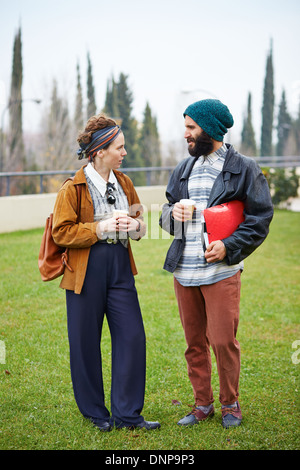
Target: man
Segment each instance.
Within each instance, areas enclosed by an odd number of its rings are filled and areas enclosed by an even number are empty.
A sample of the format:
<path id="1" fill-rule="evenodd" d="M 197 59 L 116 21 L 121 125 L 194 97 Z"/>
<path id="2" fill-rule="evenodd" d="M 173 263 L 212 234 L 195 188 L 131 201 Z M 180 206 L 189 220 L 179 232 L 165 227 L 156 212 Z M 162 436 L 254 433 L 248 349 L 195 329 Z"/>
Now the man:
<path id="1" fill-rule="evenodd" d="M 233 118 L 228 108 L 218 100 L 208 99 L 191 104 L 184 112 L 185 124 L 185 137 L 190 155 L 176 166 L 168 184 L 166 194 L 168 202 L 163 206 L 160 225 L 174 237 L 165 260 L 164 269 L 174 274 L 174 286 L 181 320 L 187 344 L 185 355 L 187 361 L 188 375 L 193 388 L 195 403 L 193 411 L 179 421 L 179 425 L 193 425 L 214 415 L 214 400 L 211 385 L 211 366 L 210 345 L 216 357 L 220 388 L 219 398 L 222 409 L 222 423 L 225 428 L 241 424 L 242 417 L 239 401 L 240 348 L 236 337 L 239 318 L 240 284 L 240 276 L 243 269 L 243 260 L 255 250 L 266 238 L 273 215 L 273 208 L 267 182 L 257 164 L 250 158 L 240 155 L 231 145 L 223 143 L 223 137 L 233 125 Z M 204 249 L 201 214 L 204 209 L 235 200 L 244 202 L 244 220 L 230 236 L 221 240 L 214 240 Z M 192 220 L 188 220 L 190 213 L 179 201 L 188 198 L 194 199 L 196 206 Z"/>

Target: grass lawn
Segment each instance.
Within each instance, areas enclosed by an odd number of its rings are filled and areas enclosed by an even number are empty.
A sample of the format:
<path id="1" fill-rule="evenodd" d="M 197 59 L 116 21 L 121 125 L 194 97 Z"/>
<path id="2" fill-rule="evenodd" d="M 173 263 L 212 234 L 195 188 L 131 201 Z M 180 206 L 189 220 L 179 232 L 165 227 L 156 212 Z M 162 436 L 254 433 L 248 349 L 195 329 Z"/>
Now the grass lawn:
<path id="1" fill-rule="evenodd" d="M 263 245 L 245 261 L 245 269 L 242 275 L 242 292 L 240 322 L 238 335 L 242 356 L 240 387 L 240 401 L 244 419 L 240 427 L 228 430 L 222 428 L 218 396 L 219 386 L 215 363 L 213 359 L 213 384 L 216 414 L 211 420 L 189 428 L 181 428 L 175 423 L 190 411 L 189 404 L 193 404 L 192 390 L 187 375 L 184 355 L 185 342 L 173 290 L 173 277 L 161 268 L 171 239 L 148 238 L 132 244 L 139 271 L 136 282 L 143 314 L 147 339 L 147 386 L 143 414 L 147 420 L 160 420 L 162 428 L 152 432 L 143 431 L 114 430 L 109 433 L 101 433 L 80 415 L 74 399 L 70 375 L 64 292 L 58 288 L 59 280 L 48 283 L 41 282 L 37 264 L 37 257 L 43 230 L 34 230 L 0 235 L 0 449 L 13 450 L 220 450 L 293 450 L 299 449 L 299 401 L 298 397 L 300 364 L 299 297 L 300 271 L 299 261 L 300 253 L 300 213 L 276 211 L 269 236 Z M 105 323 L 102 343 L 104 376 L 107 401 L 109 406 L 110 384 L 110 337 Z M 181 404 L 173 405 L 172 400 L 178 400 Z"/>

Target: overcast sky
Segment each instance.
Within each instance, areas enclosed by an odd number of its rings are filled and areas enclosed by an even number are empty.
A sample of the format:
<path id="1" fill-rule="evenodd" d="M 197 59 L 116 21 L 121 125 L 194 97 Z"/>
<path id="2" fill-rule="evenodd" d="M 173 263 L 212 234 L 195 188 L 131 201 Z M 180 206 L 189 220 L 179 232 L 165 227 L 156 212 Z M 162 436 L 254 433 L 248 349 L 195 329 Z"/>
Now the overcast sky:
<path id="1" fill-rule="evenodd" d="M 121 71 L 127 75 L 134 99 L 134 116 L 141 121 L 147 100 L 157 120 L 159 132 L 163 141 L 174 139 L 184 132 L 182 113 L 187 105 L 199 99 L 217 97 L 228 106 L 234 117 L 235 125 L 231 133 L 232 141 L 239 140 L 243 116 L 246 109 L 248 91 L 252 93 L 253 118 L 257 141 L 260 142 L 261 111 L 266 59 L 272 38 L 276 106 L 280 101 L 282 89 L 286 91 L 289 111 L 296 117 L 300 94 L 300 65 L 299 56 L 300 34 L 300 0 L 216 0 L 212 1 L 196 0 L 104 0 L 0 0 L 0 107 L 1 117 L 8 100 L 11 74 L 13 41 L 17 29 L 21 24 L 23 49 L 23 99 L 39 98 L 44 102 L 39 106 L 30 102 L 24 103 L 24 129 L 38 125 L 40 111 L 48 104 L 53 78 L 57 79 L 60 93 L 67 95 L 73 113 L 76 88 L 76 63 L 79 62 L 84 93 L 86 88 L 87 51 L 91 57 L 98 110 L 104 106 L 107 81 L 112 75 L 117 79 Z M 4 112 L 5 124 L 8 116 Z"/>

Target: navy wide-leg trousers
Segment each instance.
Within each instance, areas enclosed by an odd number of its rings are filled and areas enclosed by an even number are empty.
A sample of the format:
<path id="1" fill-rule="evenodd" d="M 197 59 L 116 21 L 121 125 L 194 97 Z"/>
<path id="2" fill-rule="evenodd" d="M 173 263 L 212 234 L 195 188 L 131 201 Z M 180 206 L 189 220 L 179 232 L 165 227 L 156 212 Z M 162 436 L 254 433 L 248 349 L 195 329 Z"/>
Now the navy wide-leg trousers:
<path id="1" fill-rule="evenodd" d="M 145 342 L 145 332 L 127 249 L 120 243 L 115 244 L 97 243 L 91 249 L 84 285 L 81 294 L 76 294 L 72 291 L 66 292 L 71 374 L 75 398 L 79 409 L 83 415 L 97 424 L 109 420 L 117 426 L 122 424 L 126 425 L 137 424 L 143 421 L 141 414 L 144 402 L 146 361 Z M 112 350 L 111 417 L 105 403 L 102 374 L 101 344 L 101 332 L 105 313 L 106 314 L 111 337 Z"/>

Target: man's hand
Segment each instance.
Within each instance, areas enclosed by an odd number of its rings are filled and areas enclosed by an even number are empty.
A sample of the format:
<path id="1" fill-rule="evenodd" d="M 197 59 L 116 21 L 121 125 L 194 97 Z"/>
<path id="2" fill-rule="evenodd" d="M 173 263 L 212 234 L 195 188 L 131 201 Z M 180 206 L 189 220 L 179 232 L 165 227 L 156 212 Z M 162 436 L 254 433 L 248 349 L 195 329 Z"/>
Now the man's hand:
<path id="1" fill-rule="evenodd" d="M 217 240 L 210 243 L 207 248 L 204 255 L 208 263 L 216 262 L 217 261 L 221 261 L 225 258 L 226 254 L 226 249 L 224 244 L 221 240 Z"/>
<path id="2" fill-rule="evenodd" d="M 174 205 L 172 214 L 174 219 L 180 222 L 184 222 L 190 219 L 191 217 L 191 213 L 187 207 L 182 204 L 178 202 L 174 204 Z"/>

